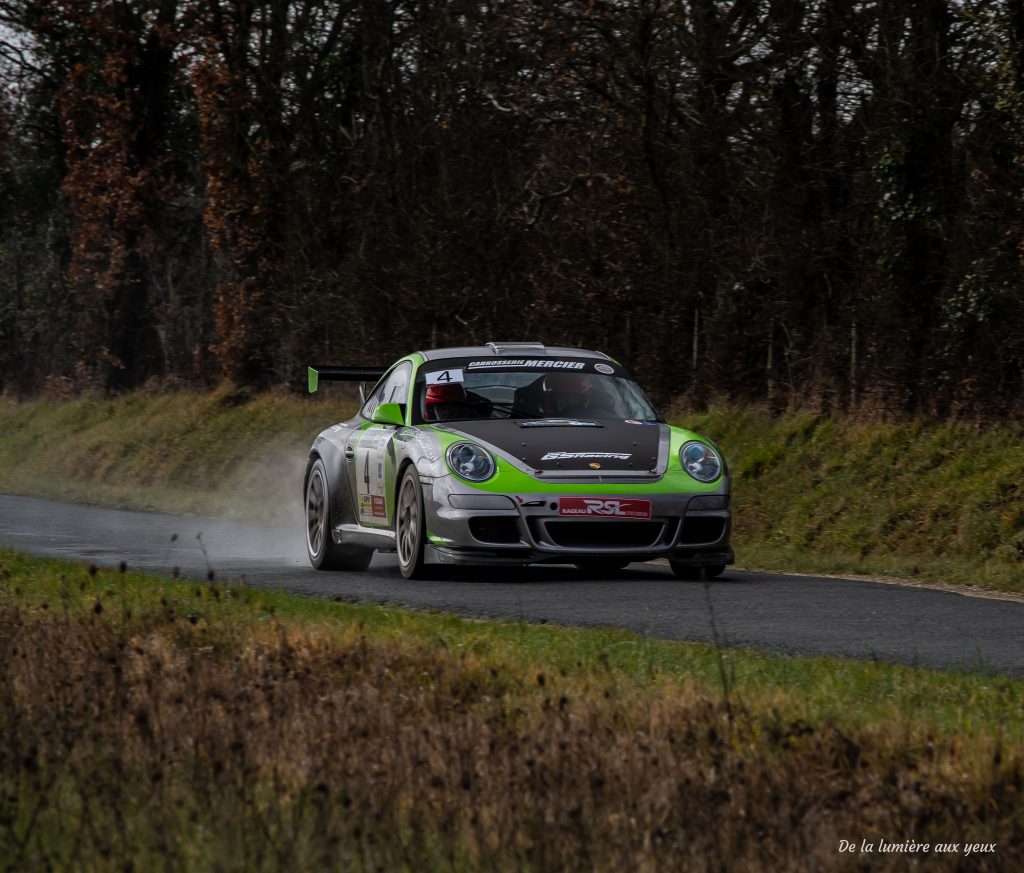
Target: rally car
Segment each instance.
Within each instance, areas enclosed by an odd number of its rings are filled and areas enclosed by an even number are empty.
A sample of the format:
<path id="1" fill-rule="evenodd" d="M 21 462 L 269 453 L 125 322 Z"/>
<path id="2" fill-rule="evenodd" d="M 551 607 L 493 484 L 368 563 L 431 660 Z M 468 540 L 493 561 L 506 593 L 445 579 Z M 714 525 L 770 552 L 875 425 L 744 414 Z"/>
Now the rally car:
<path id="1" fill-rule="evenodd" d="M 309 391 L 324 379 L 377 381 L 355 417 L 319 433 L 310 450 L 304 481 L 308 557 L 315 569 L 364 570 L 376 551 L 396 551 L 402 574 L 409 579 L 427 575 L 439 564 L 510 565 L 569 563 L 594 572 L 619 570 L 630 563 L 666 557 L 677 577 L 716 578 L 734 558 L 730 545 L 730 482 L 723 455 L 709 439 L 666 423 L 622 364 L 600 352 L 530 343 L 491 343 L 485 345 L 414 352 L 386 368 L 310 366 Z"/>

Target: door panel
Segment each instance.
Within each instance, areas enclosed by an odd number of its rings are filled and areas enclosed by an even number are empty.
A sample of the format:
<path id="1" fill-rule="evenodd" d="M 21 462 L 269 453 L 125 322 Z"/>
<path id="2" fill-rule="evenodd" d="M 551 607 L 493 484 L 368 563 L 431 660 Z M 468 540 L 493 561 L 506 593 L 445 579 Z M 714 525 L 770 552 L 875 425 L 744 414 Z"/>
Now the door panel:
<path id="1" fill-rule="evenodd" d="M 389 451 L 389 446 L 395 431 L 391 428 L 369 427 L 355 434 L 351 442 L 354 453 L 350 468 L 354 477 L 354 491 L 356 495 L 356 510 L 358 522 L 364 526 L 382 527 L 390 525 L 389 505 L 392 498 L 393 463 L 388 464 L 394 450 Z"/>
<path id="2" fill-rule="evenodd" d="M 412 372 L 412 363 L 405 361 L 395 366 L 381 381 L 363 406 L 360 415 L 365 421 L 349 436 L 346 448 L 346 464 L 353 501 L 355 519 L 359 524 L 369 527 L 389 527 L 393 524 L 394 466 L 395 452 L 392 441 L 397 428 L 371 424 L 368 420 L 379 403 L 391 402 L 400 403 L 404 412 L 407 401 L 408 388 Z"/>

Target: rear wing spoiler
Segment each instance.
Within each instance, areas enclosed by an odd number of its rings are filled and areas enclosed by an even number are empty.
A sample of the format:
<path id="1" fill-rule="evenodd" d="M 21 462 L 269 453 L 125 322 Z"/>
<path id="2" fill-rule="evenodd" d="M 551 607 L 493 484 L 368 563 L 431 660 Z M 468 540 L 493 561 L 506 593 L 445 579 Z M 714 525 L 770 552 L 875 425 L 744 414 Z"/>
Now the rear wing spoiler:
<path id="1" fill-rule="evenodd" d="M 316 392 L 320 380 L 335 381 L 370 382 L 375 383 L 387 372 L 387 367 L 356 367 L 325 365 L 308 366 L 308 389 L 310 394 Z"/>

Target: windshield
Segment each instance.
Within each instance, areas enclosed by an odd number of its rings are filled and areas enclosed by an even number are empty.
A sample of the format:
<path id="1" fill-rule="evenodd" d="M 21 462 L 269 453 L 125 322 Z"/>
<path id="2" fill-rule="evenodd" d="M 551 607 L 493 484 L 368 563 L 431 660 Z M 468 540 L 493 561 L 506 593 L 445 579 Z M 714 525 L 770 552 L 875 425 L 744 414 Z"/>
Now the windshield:
<path id="1" fill-rule="evenodd" d="M 662 421 L 640 388 L 622 367 L 592 359 L 509 361 L 493 359 L 484 361 L 454 360 L 431 361 L 422 366 L 416 382 L 413 417 L 422 422 L 513 418 L 546 420 L 565 418 L 592 420 L 619 420 Z"/>

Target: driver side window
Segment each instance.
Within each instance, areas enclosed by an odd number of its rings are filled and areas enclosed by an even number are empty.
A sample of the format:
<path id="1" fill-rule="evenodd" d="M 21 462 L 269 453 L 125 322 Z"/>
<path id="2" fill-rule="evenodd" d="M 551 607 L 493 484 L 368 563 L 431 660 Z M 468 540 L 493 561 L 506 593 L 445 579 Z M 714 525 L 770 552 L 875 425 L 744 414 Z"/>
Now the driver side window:
<path id="1" fill-rule="evenodd" d="M 407 402 L 409 382 L 412 371 L 412 364 L 408 360 L 395 367 L 381 382 L 366 401 L 361 411 L 361 415 L 365 418 L 372 418 L 374 412 L 381 403 L 398 403 L 401 407 L 404 415 Z"/>

